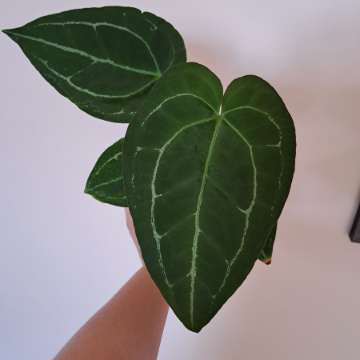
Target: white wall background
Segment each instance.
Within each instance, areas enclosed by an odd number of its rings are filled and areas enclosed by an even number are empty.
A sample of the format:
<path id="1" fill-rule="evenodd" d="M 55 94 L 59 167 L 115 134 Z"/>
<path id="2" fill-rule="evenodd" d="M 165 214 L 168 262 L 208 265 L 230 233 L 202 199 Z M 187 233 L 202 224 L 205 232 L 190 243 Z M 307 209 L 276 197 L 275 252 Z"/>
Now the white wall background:
<path id="1" fill-rule="evenodd" d="M 246 282 L 208 326 L 198 335 L 188 332 L 172 314 L 168 318 L 159 358 L 163 360 L 231 360 L 236 359 L 319 360 L 360 359 L 360 245 L 350 243 L 347 233 L 360 191 L 360 2 L 355 0 L 284 1 L 146 1 L 121 2 L 154 12 L 172 22 L 184 36 L 188 49 L 189 59 L 206 64 L 219 75 L 225 86 L 233 78 L 249 73 L 258 74 L 272 83 L 283 97 L 296 122 L 298 141 L 297 167 L 291 194 L 280 223 L 273 265 L 268 268 L 259 263 Z M 103 122 L 88 116 L 56 93 L 38 74 L 13 42 L 1 33 L 0 38 L 0 175 L 1 202 L 0 214 L 0 358 L 5 360 L 33 360 L 50 359 L 83 322 L 114 294 L 139 267 L 139 260 L 125 227 L 123 210 L 96 202 L 82 193 L 86 178 L 99 154 L 109 145 L 125 133 L 125 126 Z M 116 1 L 88 1 L 2 0 L 0 4 L 0 28 L 16 27 L 42 15 L 72 8 L 120 3 Z"/>

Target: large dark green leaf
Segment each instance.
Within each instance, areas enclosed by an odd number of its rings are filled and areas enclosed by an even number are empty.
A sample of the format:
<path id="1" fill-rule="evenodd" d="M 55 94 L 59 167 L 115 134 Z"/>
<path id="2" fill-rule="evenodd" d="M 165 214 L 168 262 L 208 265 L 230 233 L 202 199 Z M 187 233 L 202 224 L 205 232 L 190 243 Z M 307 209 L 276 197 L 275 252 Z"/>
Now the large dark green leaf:
<path id="1" fill-rule="evenodd" d="M 128 203 L 124 183 L 123 167 L 122 160 L 124 139 L 121 139 L 106 150 L 100 157 L 96 163 L 87 181 L 85 192 L 91 195 L 99 201 L 118 206 L 127 207 Z M 276 224 L 268 237 L 268 238 L 262 250 L 259 255 L 258 259 L 268 265 L 271 263 L 273 249 L 276 233 Z"/>
<path id="2" fill-rule="evenodd" d="M 73 10 L 40 18 L 22 27 L 5 31 L 12 39 L 18 43 L 28 58 L 43 76 L 47 80 L 61 93 L 85 111 L 101 119 L 118 122 L 129 122 L 136 112 L 144 97 L 153 85 L 170 66 L 186 60 L 185 50 L 182 38 L 170 24 L 155 15 L 128 7 L 104 7 Z"/>
<path id="3" fill-rule="evenodd" d="M 206 68 L 198 64 L 182 64 L 170 70 L 154 87 L 136 118 L 130 125 L 126 135 L 124 149 L 125 187 L 143 257 L 149 272 L 169 304 L 186 327 L 197 332 L 208 322 L 245 279 L 252 268 L 280 214 L 288 194 L 294 169 L 295 151 L 295 134 L 292 120 L 282 100 L 273 88 L 263 80 L 255 76 L 247 76 L 234 80 L 223 95 L 222 85 L 216 76 Z"/>
<path id="4" fill-rule="evenodd" d="M 124 139 L 121 139 L 108 148 L 100 157 L 96 163 L 87 181 L 85 191 L 99 201 L 119 206 L 127 206 L 127 200 L 124 187 L 124 181 L 122 161 Z"/>
<path id="5" fill-rule="evenodd" d="M 106 150 L 104 152 L 99 158 L 90 174 L 86 184 L 85 193 L 92 195 L 97 200 L 113 205 L 127 207 L 128 203 L 124 183 L 123 167 L 122 160 L 124 139 L 121 139 Z M 271 263 L 273 249 L 276 233 L 276 225 L 275 225 L 268 237 L 266 242 L 258 257 L 258 259 L 268 265 Z"/>
<path id="6" fill-rule="evenodd" d="M 127 207 L 128 203 L 124 183 L 123 167 L 122 160 L 124 139 L 121 139 L 106 150 L 100 157 L 96 163 L 87 181 L 85 192 L 91 195 L 98 200 L 113 205 Z M 276 225 L 275 225 L 268 237 L 266 242 L 258 257 L 258 259 L 268 265 L 271 263 L 273 249 L 276 233 Z"/>

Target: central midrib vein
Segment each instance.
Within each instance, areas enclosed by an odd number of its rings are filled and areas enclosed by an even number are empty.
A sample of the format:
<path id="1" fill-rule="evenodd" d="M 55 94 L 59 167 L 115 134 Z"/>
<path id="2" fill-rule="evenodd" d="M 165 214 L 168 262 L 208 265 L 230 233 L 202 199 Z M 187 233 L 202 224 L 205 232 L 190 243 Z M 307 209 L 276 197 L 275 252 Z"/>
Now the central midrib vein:
<path id="1" fill-rule="evenodd" d="M 9 34 L 22 38 L 44 44 L 45 45 L 53 47 L 63 51 L 73 53 L 87 58 L 97 63 L 107 64 L 128 71 L 151 76 L 157 78 L 161 77 L 158 71 L 153 71 L 134 68 L 130 66 L 121 64 L 113 61 L 113 60 L 105 58 L 101 58 L 82 50 L 49 41 L 42 38 L 38 38 L 33 36 L 24 34 L 14 31 L 8 31 Z"/>
<path id="2" fill-rule="evenodd" d="M 192 255 L 191 268 L 189 273 L 190 275 L 190 321 L 192 326 L 194 326 L 194 301 L 195 283 L 197 272 L 196 263 L 197 255 L 197 251 L 199 236 L 201 231 L 200 226 L 200 213 L 203 200 L 203 196 L 207 178 L 208 174 L 209 166 L 213 151 L 215 145 L 219 130 L 223 120 L 223 117 L 219 114 L 212 138 L 210 143 L 208 152 L 205 164 L 204 171 L 201 182 L 199 194 L 197 200 L 197 204 L 195 214 L 195 230 L 193 243 L 192 250 Z"/>

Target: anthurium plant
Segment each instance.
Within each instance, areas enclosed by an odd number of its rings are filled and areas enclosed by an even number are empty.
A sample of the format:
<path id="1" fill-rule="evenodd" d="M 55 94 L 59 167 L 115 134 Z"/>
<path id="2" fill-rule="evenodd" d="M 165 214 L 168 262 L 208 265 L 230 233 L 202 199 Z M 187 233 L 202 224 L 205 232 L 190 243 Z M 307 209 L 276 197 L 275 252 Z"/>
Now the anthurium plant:
<path id="1" fill-rule="evenodd" d="M 21 27 L 4 31 L 21 49 L 40 74 L 60 93 L 81 109 L 94 117 L 108 121 L 129 123 L 125 138 L 119 140 L 103 152 L 87 180 L 85 191 L 99 201 L 118 206 L 129 207 L 145 264 L 152 278 L 177 316 L 188 329 L 197 332 L 209 322 L 245 279 L 258 259 L 270 264 L 276 232 L 276 226 L 289 192 L 294 170 L 296 141 L 293 121 L 284 103 L 273 87 L 257 76 L 247 75 L 234 79 L 225 90 L 218 77 L 204 65 L 187 61 L 183 39 L 174 27 L 158 16 L 129 7 L 104 7 L 73 10 L 42 17 Z"/>

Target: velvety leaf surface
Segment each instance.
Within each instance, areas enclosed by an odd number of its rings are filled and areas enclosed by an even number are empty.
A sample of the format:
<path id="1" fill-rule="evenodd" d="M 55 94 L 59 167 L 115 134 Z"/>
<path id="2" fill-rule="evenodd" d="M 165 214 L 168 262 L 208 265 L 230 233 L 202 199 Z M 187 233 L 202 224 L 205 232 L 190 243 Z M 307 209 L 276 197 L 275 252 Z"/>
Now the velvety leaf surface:
<path id="1" fill-rule="evenodd" d="M 87 181 L 85 192 L 91 195 L 97 200 L 114 205 L 126 207 L 127 205 L 127 200 L 125 192 L 124 183 L 122 159 L 123 153 L 123 145 L 124 139 L 120 139 L 106 150 L 100 157 L 96 163 Z"/>
<path id="2" fill-rule="evenodd" d="M 28 58 L 46 80 L 54 86 L 60 93 L 68 98 L 83 110 L 98 118 L 118 122 L 129 122 L 152 86 L 170 66 L 186 60 L 185 50 L 182 38 L 170 24 L 155 15 L 128 7 L 104 7 L 73 10 L 43 17 L 29 23 L 22 27 L 5 31 L 14 41 L 18 43 Z"/>
<path id="3" fill-rule="evenodd" d="M 124 185 L 123 166 L 122 162 L 123 146 L 124 139 L 121 139 L 106 150 L 99 158 L 87 181 L 85 192 L 91 195 L 96 199 L 102 202 L 118 206 L 127 207 L 128 203 Z M 268 238 L 262 250 L 259 255 L 258 259 L 268 265 L 270 266 L 276 233 L 276 224 L 268 237 Z"/>
<path id="4" fill-rule="evenodd" d="M 176 314 L 186 327 L 196 332 L 206 325 L 226 301 L 242 283 L 252 268 L 280 214 L 288 194 L 294 169 L 295 149 L 295 134 L 292 120 L 282 100 L 273 88 L 263 80 L 255 76 L 247 76 L 234 80 L 223 95 L 221 83 L 213 73 L 199 64 L 190 63 L 178 66 L 168 71 L 152 90 L 137 118 L 130 124 L 125 138 L 124 153 L 125 187 L 138 238 L 146 265 L 153 279 Z"/>

